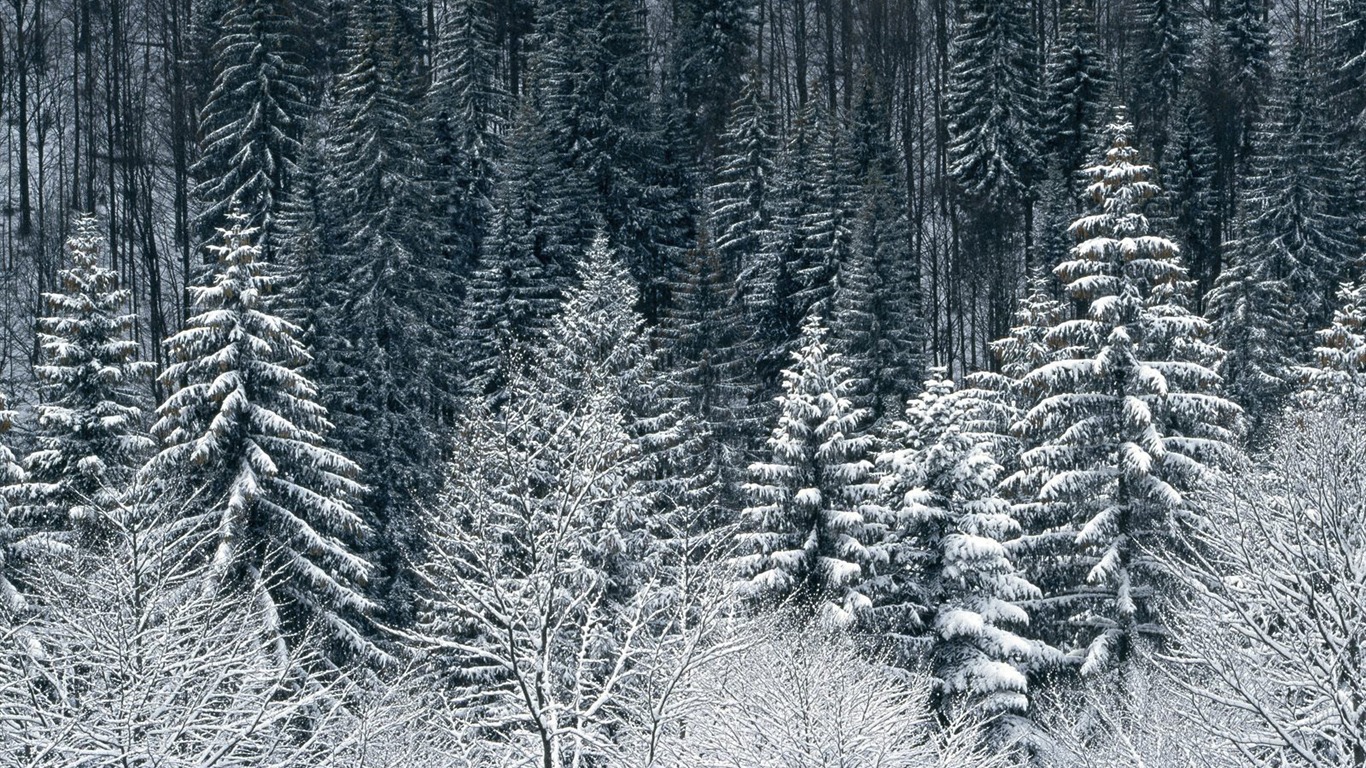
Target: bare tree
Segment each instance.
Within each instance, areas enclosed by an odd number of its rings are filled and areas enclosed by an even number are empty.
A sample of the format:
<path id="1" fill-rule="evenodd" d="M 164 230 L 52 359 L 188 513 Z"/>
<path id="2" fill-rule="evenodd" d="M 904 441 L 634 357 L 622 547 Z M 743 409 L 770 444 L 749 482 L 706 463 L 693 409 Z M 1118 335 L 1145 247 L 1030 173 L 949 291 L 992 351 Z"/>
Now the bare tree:
<path id="1" fill-rule="evenodd" d="M 1366 765 L 1366 472 L 1366 419 L 1359 412 L 1331 408 L 1290 413 L 1264 455 L 1230 475 L 1204 500 L 1204 522 L 1189 533 L 1188 555 L 1172 563 L 1193 594 L 1172 625 L 1171 658 L 1182 667 L 1184 685 L 1199 696 L 1197 713 L 1214 732 L 1226 737 L 1252 765 L 1292 765 L 1322 768 Z"/>

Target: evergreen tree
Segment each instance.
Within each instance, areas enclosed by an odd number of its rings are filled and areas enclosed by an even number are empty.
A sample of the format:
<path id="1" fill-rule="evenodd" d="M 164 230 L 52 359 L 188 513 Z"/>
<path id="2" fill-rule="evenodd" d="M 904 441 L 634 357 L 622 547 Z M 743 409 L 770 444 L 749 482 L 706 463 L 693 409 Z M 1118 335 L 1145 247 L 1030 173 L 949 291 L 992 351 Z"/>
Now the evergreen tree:
<path id="1" fill-rule="evenodd" d="M 36 368 L 44 401 L 38 406 L 37 449 L 25 458 L 28 482 L 12 489 L 15 516 L 56 530 L 78 525 L 87 534 L 97 534 L 107 523 L 105 516 L 125 499 L 130 481 L 154 445 L 145 432 L 143 399 L 151 376 L 151 365 L 137 361 L 138 345 L 131 337 L 136 317 L 129 311 L 130 291 L 119 287 L 117 273 L 101 264 L 105 244 L 93 217 L 79 217 L 66 246 L 71 265 L 59 273 L 61 291 L 43 295 L 49 313 L 39 321 L 42 362 Z"/>
<path id="2" fill-rule="evenodd" d="M 59 541 L 48 532 L 21 518 L 7 502 L 12 489 L 25 481 L 26 475 L 10 448 L 3 440 L 12 426 L 16 413 L 8 408 L 4 397 L 0 394 L 0 618 L 9 618 L 26 610 L 28 606 L 19 577 L 18 570 L 25 560 L 40 557 L 60 546 Z"/>
<path id="3" fill-rule="evenodd" d="M 797 303 L 796 309 L 803 317 L 815 306 L 829 307 L 835 276 L 849 256 L 857 201 L 857 171 L 853 165 L 846 127 L 838 114 L 817 109 L 815 113 L 814 132 L 809 171 L 814 182 L 814 195 L 810 205 L 797 221 L 799 243 L 795 273 L 799 287 L 794 297 Z"/>
<path id="4" fill-rule="evenodd" d="M 1337 167 L 1321 114 L 1324 90 L 1320 79 L 1310 70 L 1310 54 L 1302 38 L 1288 48 L 1254 139 L 1254 149 L 1242 214 L 1245 224 L 1239 234 L 1266 260 L 1268 278 L 1283 280 L 1313 325 L 1326 324 L 1333 308 L 1332 294 L 1357 252 L 1352 223 L 1341 216 L 1337 206 L 1344 169 Z"/>
<path id="5" fill-rule="evenodd" d="M 1108 69 L 1096 38 L 1095 23 L 1087 4 L 1081 0 L 1073 0 L 1066 5 L 1057 35 L 1049 49 L 1041 116 L 1042 122 L 1049 130 L 1044 149 L 1049 158 L 1050 171 L 1063 179 L 1070 203 L 1078 198 L 1074 173 L 1084 165 L 1093 148 L 1091 144 L 1106 118 L 1104 114 L 1111 84 Z"/>
<path id="6" fill-rule="evenodd" d="M 381 2 L 358 5 L 351 19 L 346 71 L 337 79 L 329 145 L 328 215 L 336 250 L 326 261 L 318 302 L 327 334 L 314 337 L 319 379 L 325 384 L 322 401 L 335 421 L 338 448 L 361 466 L 370 486 L 364 502 L 377 550 L 369 554 L 378 567 L 389 620 L 402 625 L 413 620 L 412 565 L 420 562 L 424 536 L 419 507 L 437 492 L 441 441 L 460 382 L 454 356 L 456 279 L 449 261 L 437 246 L 430 211 L 430 190 L 417 148 L 424 144 L 415 107 L 416 65 L 410 45 L 411 12 L 399 3 Z"/>
<path id="7" fill-rule="evenodd" d="M 1085 308 L 1077 320 L 1060 322 L 1051 332 L 1070 353 L 1029 373 L 1023 382 L 1043 394 L 1020 427 L 1026 440 L 1036 445 L 1023 453 L 1021 470 L 1011 482 L 1033 498 L 1025 508 L 1036 548 L 1073 536 L 1075 552 L 1038 565 L 1031 576 L 1050 598 L 1049 605 L 1069 612 L 1075 637 L 1061 631 L 1055 639 L 1080 651 L 1083 673 L 1091 674 L 1126 658 L 1140 637 L 1161 633 L 1156 599 L 1162 576 L 1152 556 L 1173 541 L 1175 519 L 1189 513 L 1185 496 L 1205 479 L 1211 466 L 1231 457 L 1239 409 L 1213 393 L 1220 381 L 1210 368 L 1219 352 L 1207 342 L 1209 325 L 1180 305 L 1187 281 L 1173 241 L 1150 233 L 1141 207 L 1158 192 L 1150 167 L 1138 162 L 1131 126 L 1122 111 L 1110 128 L 1112 142 L 1103 162 L 1087 170 L 1098 211 L 1077 220 L 1071 228 L 1079 242 L 1055 271 L 1070 297 Z"/>
<path id="8" fill-rule="evenodd" d="M 635 281 L 601 232 L 582 258 L 582 282 L 566 294 L 564 306 L 555 320 L 538 357 L 542 364 L 531 378 L 547 403 L 572 413 L 587 407 L 588 398 L 602 397 L 621 414 L 621 426 L 635 443 L 640 476 L 632 478 L 653 506 L 651 525 L 667 530 L 676 525 L 676 515 L 700 489 L 697 483 L 707 480 L 690 474 L 698 468 L 692 453 L 698 446 L 689 440 L 699 438 L 678 406 L 666 397 L 678 387 L 650 347 Z"/>
<path id="9" fill-rule="evenodd" d="M 1366 282 L 1343 282 L 1338 291 L 1338 306 L 1329 325 L 1316 333 L 1317 345 L 1313 351 L 1314 363 L 1300 369 L 1299 374 L 1312 392 L 1358 401 L 1366 390 L 1366 378 L 1362 375 L 1366 367 Z"/>
<path id="10" fill-rule="evenodd" d="M 1175 113 L 1182 93 L 1191 54 L 1191 44 L 1187 21 L 1186 0 L 1138 0 L 1135 10 L 1134 39 L 1136 50 L 1133 59 L 1131 103 L 1133 107 L 1139 139 L 1153 148 L 1153 156 L 1165 169 L 1171 116 Z"/>
<path id="11" fill-rule="evenodd" d="M 309 117 L 310 74 L 301 37 L 300 3 L 283 0 L 235 0 L 221 18 L 221 34 L 214 48 L 213 88 L 200 114 L 200 156 L 193 170 L 197 183 L 195 194 L 204 207 L 199 216 L 198 237 L 208 241 L 230 211 L 243 211 L 261 232 L 260 242 L 267 259 L 274 257 L 278 210 L 288 195 L 299 162 L 304 123 Z"/>
<path id="12" fill-rule="evenodd" d="M 1192 299 L 1194 309 L 1201 310 L 1206 295 L 1213 286 L 1220 263 L 1220 238 L 1222 234 L 1222 222 L 1216 186 L 1217 166 L 1210 129 L 1204 118 L 1198 99 L 1191 94 L 1181 98 L 1167 136 L 1165 163 L 1162 167 L 1164 192 L 1155 202 L 1155 220 L 1183 246 L 1183 257 L 1197 286 Z"/>
<path id="13" fill-rule="evenodd" d="M 960 5 L 960 21 L 952 42 L 947 97 L 949 179 L 955 189 L 958 209 L 964 216 L 959 272 L 984 283 L 989 334 L 1002 335 L 1017 281 L 1019 260 L 1012 250 L 1014 234 L 1023 232 L 1027 246 L 1032 226 L 1032 204 L 1040 171 L 1038 50 L 1027 6 L 1002 0 L 971 0 Z"/>
<path id="14" fill-rule="evenodd" d="M 751 598 L 790 599 L 811 610 L 821 621 L 841 627 L 852 623 L 872 605 L 862 584 L 881 555 L 875 544 L 880 537 L 875 506 L 870 501 L 876 485 L 868 455 L 873 439 L 862 430 L 867 415 L 850 402 L 848 373 L 839 355 L 826 349 L 826 329 L 815 315 L 804 324 L 801 348 L 793 354 L 793 366 L 784 372 L 784 393 L 779 401 L 780 415 L 769 442 L 772 460 L 751 465 L 752 482 L 746 487 L 753 504 L 743 511 L 744 529 L 738 539 L 745 553 L 735 561 L 742 575 L 741 592 Z"/>
<path id="15" fill-rule="evenodd" d="M 447 9 L 441 20 L 436 45 L 433 79 L 424 103 L 429 134 L 434 143 L 432 154 L 432 171 L 442 239 L 447 258 L 462 278 L 469 274 L 491 225 L 494 167 L 501 145 L 499 122 L 504 99 L 496 78 L 496 61 L 487 0 L 461 0 Z"/>
<path id="16" fill-rule="evenodd" d="M 209 248 L 217 263 L 209 284 L 191 289 L 201 313 L 189 319 L 186 328 L 166 342 L 169 363 L 160 380 L 173 392 L 157 410 L 153 430 L 164 446 L 143 471 L 161 488 L 163 503 L 182 516 L 181 527 L 207 532 L 200 557 L 210 564 L 211 580 L 220 588 L 249 587 L 271 601 L 267 615 L 277 617 L 283 638 L 296 639 L 316 622 L 337 651 L 372 657 L 378 652 L 364 634 L 362 617 L 374 607 L 360 591 L 372 568 L 353 548 L 366 527 L 351 505 L 363 490 L 356 482 L 357 465 L 326 446 L 327 412 L 318 402 L 316 386 L 299 372 L 309 355 L 296 339 L 301 329 L 274 313 L 275 282 L 253 239 L 257 232 L 239 215 Z"/>
<path id="17" fill-rule="evenodd" d="M 722 132 L 727 128 L 728 116 L 732 126 L 734 120 L 731 107 L 736 98 L 745 99 L 743 76 L 754 30 L 755 0 L 671 0 L 673 29 L 671 53 L 684 114 L 689 115 L 688 124 L 683 126 L 698 157 L 712 157 L 718 145 L 724 148 L 727 142 Z"/>
<path id="18" fill-rule="evenodd" d="M 893 492 L 891 540 L 916 552 L 900 554 L 899 560 L 913 562 L 911 579 L 923 614 L 919 624 L 929 629 L 928 655 L 935 673 L 939 706 L 949 716 L 966 710 L 990 716 L 1023 714 L 1028 708 L 1027 683 L 1022 666 L 1035 658 L 1034 646 L 1019 635 L 1030 619 L 1019 602 L 1039 598 L 1039 591 L 1016 571 L 1006 544 L 1021 533 L 1008 502 L 995 491 L 1003 469 L 994 456 L 1001 426 L 991 393 L 973 389 L 957 390 L 943 368 L 934 368 L 920 396 L 908 402 L 904 421 L 896 426 L 901 443 L 881 459 L 889 468 L 883 485 Z"/>
<path id="19" fill-rule="evenodd" d="M 708 429 L 704 449 L 708 455 L 698 460 L 719 476 L 725 501 L 737 501 L 741 469 L 749 464 L 749 452 L 760 443 L 760 422 L 752 405 L 752 360 L 745 358 L 751 348 L 742 307 L 736 295 L 734 275 L 709 243 L 703 230 L 697 247 L 690 255 L 672 292 L 673 299 L 669 314 L 654 336 L 672 374 L 677 396 L 693 422 Z"/>
<path id="20" fill-rule="evenodd" d="M 740 276 L 741 294 L 752 304 L 750 283 L 757 277 L 754 273 L 765 235 L 771 225 L 776 147 L 771 109 L 763 95 L 763 81 L 753 73 L 746 80 L 739 99 L 732 109 L 727 128 L 720 138 L 720 146 L 713 183 L 708 188 L 708 227 L 715 237 L 714 248 L 725 267 Z"/>

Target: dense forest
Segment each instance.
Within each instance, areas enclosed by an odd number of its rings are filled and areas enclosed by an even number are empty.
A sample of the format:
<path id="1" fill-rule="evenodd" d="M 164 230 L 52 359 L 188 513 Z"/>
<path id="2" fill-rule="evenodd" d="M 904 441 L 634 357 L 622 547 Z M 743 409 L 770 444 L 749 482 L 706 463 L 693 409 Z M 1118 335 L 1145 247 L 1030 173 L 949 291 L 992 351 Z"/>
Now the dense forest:
<path id="1" fill-rule="evenodd" d="M 0 768 L 139 766 L 698 768 L 1113 766 L 1332 768 L 1366 765 L 1366 102 L 1366 0 L 7 0 L 0 16 Z"/>

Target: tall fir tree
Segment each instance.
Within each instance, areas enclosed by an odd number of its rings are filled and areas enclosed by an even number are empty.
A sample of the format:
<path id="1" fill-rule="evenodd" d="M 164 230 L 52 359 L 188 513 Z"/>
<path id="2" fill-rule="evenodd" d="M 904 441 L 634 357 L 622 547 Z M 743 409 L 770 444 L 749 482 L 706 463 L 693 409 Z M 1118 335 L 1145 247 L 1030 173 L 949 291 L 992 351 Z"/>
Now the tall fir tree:
<path id="1" fill-rule="evenodd" d="M 771 225 L 775 175 L 776 139 L 771 108 L 763 94 L 763 81 L 755 72 L 746 78 L 739 98 L 733 106 L 726 128 L 719 141 L 720 145 L 712 184 L 707 188 L 708 228 L 714 239 L 714 249 L 726 268 L 740 278 L 741 297 L 749 304 L 755 303 L 752 292 L 764 289 L 762 283 L 754 285 L 761 277 L 756 269 L 765 235 Z"/>
<path id="2" fill-rule="evenodd" d="M 47 313 L 39 321 L 39 340 L 43 355 L 35 369 L 41 388 L 36 434 L 37 448 L 25 458 L 27 482 L 11 489 L 15 516 L 52 528 L 75 528 L 80 533 L 96 537 L 106 526 L 115 507 L 128 501 L 130 481 L 155 446 L 146 432 L 145 400 L 150 394 L 151 365 L 138 360 L 139 346 L 132 336 L 136 318 L 131 311 L 130 291 L 119 286 L 117 273 L 103 264 L 105 242 L 93 217 L 83 216 L 77 219 L 66 245 L 70 265 L 59 273 L 60 291 L 43 295 Z"/>
<path id="3" fill-rule="evenodd" d="M 316 300 L 327 333 L 314 338 L 319 382 L 324 383 L 323 402 L 336 424 L 335 439 L 341 451 L 361 466 L 369 484 L 363 504 L 376 549 L 368 554 L 376 564 L 387 620 L 401 625 L 413 621 L 414 566 L 421 561 L 424 542 L 420 506 L 435 496 L 443 437 L 461 381 L 454 361 L 457 281 L 451 264 L 438 246 L 431 215 L 431 191 L 418 148 L 425 145 L 416 109 L 417 53 L 404 42 L 413 39 L 413 11 L 396 0 L 358 4 L 350 19 L 346 71 L 337 78 L 328 149 L 327 209 L 335 251 L 327 257 Z"/>
<path id="4" fill-rule="evenodd" d="M 795 275 L 798 283 L 795 310 L 803 316 L 818 306 L 828 309 L 833 290 L 835 276 L 849 256 L 854 219 L 857 212 L 857 174 L 848 140 L 849 133 L 842 115 L 832 110 L 818 108 L 814 111 L 813 136 L 809 171 L 812 175 L 814 195 L 810 205 L 797 221 L 799 246 L 796 251 Z"/>
<path id="5" fill-rule="evenodd" d="M 963 242 L 957 254 L 960 272 L 983 284 L 989 338 L 1004 334 L 1021 264 L 1028 261 L 1034 196 L 1040 175 L 1039 118 L 1039 56 L 1028 9 L 1018 3 L 995 0 L 971 0 L 959 6 L 960 20 L 952 41 L 946 103 L 948 115 L 948 176 L 954 188 Z M 1024 237 L 1024 259 L 1016 248 L 1018 235 Z"/>
<path id="6" fill-rule="evenodd" d="M 912 600 L 920 604 L 920 625 L 928 631 L 926 655 L 936 676 L 938 706 L 949 718 L 968 711 L 985 717 L 1021 715 L 1028 710 L 1028 684 L 1024 670 L 1036 657 L 1035 645 L 1021 637 L 1030 620 L 1022 602 L 1039 598 L 1039 590 L 1017 571 L 1006 545 L 1021 533 L 1010 506 L 996 491 L 1003 469 L 995 457 L 1004 424 L 998 423 L 1005 412 L 993 404 L 996 394 L 970 388 L 959 391 L 942 367 L 934 368 L 920 396 L 908 402 L 904 421 L 896 424 L 897 446 L 879 459 L 888 469 L 882 484 L 892 493 L 889 540 L 897 542 L 900 561 L 911 563 Z"/>
<path id="7" fill-rule="evenodd" d="M 189 319 L 185 329 L 166 341 L 169 363 L 160 380 L 172 393 L 157 410 L 153 430 L 164 446 L 144 469 L 144 476 L 160 490 L 160 502 L 181 518 L 178 526 L 203 533 L 202 539 L 191 538 L 215 585 L 221 588 L 251 587 L 271 602 L 266 613 L 279 621 L 273 629 L 283 640 L 296 641 L 307 631 L 319 630 L 340 656 L 375 658 L 379 653 L 368 637 L 364 616 L 375 607 L 362 591 L 372 568 L 355 550 L 366 528 L 351 504 L 363 493 L 356 464 L 326 446 L 329 423 L 315 385 L 298 371 L 310 357 L 297 339 L 300 329 L 274 312 L 276 281 L 254 241 L 257 231 L 239 215 L 210 247 L 216 267 L 208 284 L 191 289 L 201 313 Z"/>
<path id="8" fill-rule="evenodd" d="M 1042 124 L 1049 129 L 1043 148 L 1048 158 L 1049 172 L 1063 180 L 1069 202 L 1075 209 L 1078 192 L 1075 173 L 1083 166 L 1094 149 L 1091 145 L 1107 117 L 1104 113 L 1110 96 L 1111 80 L 1105 58 L 1099 47 L 1093 18 L 1087 2 L 1074 0 L 1065 6 L 1057 35 L 1049 47 L 1041 112 Z"/>
<path id="9" fill-rule="evenodd" d="M 671 0 L 673 30 L 670 54 L 684 113 L 689 117 L 683 127 L 697 156 L 706 161 L 725 149 L 723 133 L 731 121 L 732 103 L 744 98 L 744 74 L 755 31 L 757 3 L 752 0 Z"/>
<path id="10" fill-rule="evenodd" d="M 1192 51 L 1187 0 L 1137 0 L 1135 11 L 1134 55 L 1132 59 L 1132 91 L 1129 102 L 1133 108 L 1138 136 L 1146 146 L 1152 147 L 1153 155 L 1162 168 L 1166 167 L 1171 115 L 1175 113 L 1185 85 Z"/>
<path id="11" fill-rule="evenodd" d="M 309 94 L 311 87 L 306 44 L 302 41 L 306 20 L 300 17 L 304 3 L 287 0 L 234 0 L 221 18 L 221 34 L 214 48 L 213 87 L 199 116 L 200 154 L 193 171 L 196 182 L 195 194 L 203 207 L 198 218 L 198 239 L 208 241 L 230 211 L 242 211 L 261 232 L 260 242 L 267 258 L 273 258 L 280 207 L 289 195 L 300 157 L 304 124 L 311 114 Z"/>
<path id="12" fill-rule="evenodd" d="M 877 544 L 881 538 L 877 507 L 873 504 L 876 486 L 869 455 L 873 438 L 863 430 L 867 415 L 850 401 L 848 372 L 839 355 L 827 349 L 826 331 L 818 316 L 813 315 L 804 325 L 801 345 L 784 375 L 784 393 L 779 400 L 780 416 L 769 440 L 771 460 L 751 465 L 752 482 L 746 486 L 752 505 L 742 512 L 743 528 L 738 539 L 743 554 L 735 561 L 741 575 L 740 592 L 750 598 L 793 601 L 825 624 L 848 627 L 872 606 L 863 583 L 880 557 Z"/>
<path id="13" fill-rule="evenodd" d="M 502 113 L 506 100 L 500 89 L 488 0 L 461 0 L 447 8 L 440 20 L 432 77 L 423 105 L 428 137 L 433 141 L 431 156 L 433 188 L 439 216 L 437 224 L 446 256 L 459 277 L 466 278 L 476 262 L 492 222 L 494 165 L 500 154 Z"/>
<path id="14" fill-rule="evenodd" d="M 1192 308 L 1202 310 L 1206 296 L 1214 284 L 1221 261 L 1222 216 L 1215 184 L 1218 171 L 1212 134 L 1197 96 L 1188 90 L 1180 100 L 1167 128 L 1167 141 L 1162 176 L 1163 192 L 1154 203 L 1153 220 L 1183 245 L 1183 258 L 1195 283 Z"/>
<path id="15" fill-rule="evenodd" d="M 1020 432 L 1036 446 L 1025 451 L 1013 485 L 1031 496 L 1029 534 L 1054 543 L 1071 536 L 1074 550 L 1033 566 L 1049 578 L 1033 577 L 1052 606 L 1065 614 L 1044 619 L 1056 622 L 1053 641 L 1077 654 L 1083 674 L 1093 674 L 1129 658 L 1140 639 L 1161 636 L 1157 599 L 1163 576 L 1153 554 L 1173 544 L 1176 519 L 1191 513 L 1186 495 L 1198 488 L 1214 466 L 1234 455 L 1239 408 L 1215 394 L 1220 382 L 1212 367 L 1220 352 L 1207 341 L 1210 325 L 1181 306 L 1187 281 L 1174 241 L 1151 233 L 1142 206 L 1158 192 L 1150 167 L 1139 162 L 1131 125 L 1121 110 L 1109 130 L 1112 142 L 1103 162 L 1087 170 L 1097 210 L 1071 225 L 1078 243 L 1055 271 L 1070 297 L 1085 307 L 1077 320 L 1062 322 L 1051 331 L 1071 351 L 1066 358 L 1048 363 L 1026 375 L 1024 383 L 1042 393 L 1040 402 L 1026 414 Z"/>

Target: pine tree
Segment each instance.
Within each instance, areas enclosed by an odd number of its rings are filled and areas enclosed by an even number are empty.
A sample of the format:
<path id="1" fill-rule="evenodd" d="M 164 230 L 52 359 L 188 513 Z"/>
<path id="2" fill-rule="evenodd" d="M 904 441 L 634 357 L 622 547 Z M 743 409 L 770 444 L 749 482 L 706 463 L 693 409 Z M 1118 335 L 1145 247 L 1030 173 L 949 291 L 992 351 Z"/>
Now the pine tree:
<path id="1" fill-rule="evenodd" d="M 230 211 L 243 211 L 261 232 L 261 244 L 266 258 L 273 258 L 280 204 L 288 197 L 300 156 L 304 121 L 309 118 L 310 76 L 300 35 L 299 4 L 277 0 L 239 0 L 230 5 L 221 19 L 222 34 L 214 48 L 214 86 L 200 115 L 200 157 L 193 172 L 198 183 L 194 192 L 204 207 L 198 218 L 199 239 L 209 240 Z"/>
<path id="2" fill-rule="evenodd" d="M 1028 709 L 1028 686 L 1022 666 L 1035 658 L 1034 646 L 1019 635 L 1030 619 L 1019 602 L 1039 597 L 1039 591 L 1016 571 L 1006 544 L 1021 533 L 1008 502 L 996 493 L 1002 468 L 994 455 L 1001 425 L 996 418 L 1003 412 L 992 404 L 993 393 L 973 389 L 957 390 L 943 368 L 934 368 L 920 396 L 909 401 L 904 420 L 896 426 L 900 445 L 879 459 L 889 467 L 883 485 L 893 492 L 891 537 L 904 550 L 898 559 L 912 563 L 913 599 L 921 605 L 920 625 L 929 629 L 928 656 L 935 673 L 939 706 L 949 717 L 966 710 L 986 715 L 1022 714 Z"/>
<path id="3" fill-rule="evenodd" d="M 793 354 L 793 365 L 784 372 L 784 393 L 779 401 L 780 415 L 769 442 L 772 459 L 751 465 L 752 482 L 746 487 L 753 504 L 743 511 L 744 529 L 738 540 L 745 553 L 735 561 L 743 578 L 740 591 L 749 597 L 796 601 L 825 623 L 846 627 L 872 606 L 862 583 L 881 556 L 875 544 L 880 537 L 875 507 L 870 501 L 876 485 L 868 455 L 873 439 L 862 431 L 866 413 L 854 407 L 848 396 L 848 373 L 838 354 L 827 350 L 825 328 L 815 315 L 804 324 L 801 348 Z"/>
<path id="4" fill-rule="evenodd" d="M 154 445 L 145 431 L 143 402 L 152 367 L 137 360 L 139 346 L 131 337 L 136 317 L 130 311 L 130 291 L 119 287 L 117 273 L 101 264 L 105 244 L 95 219 L 80 216 L 66 245 L 71 265 L 59 273 L 61 291 L 43 295 L 48 314 L 39 320 L 42 363 L 35 368 L 44 400 L 38 407 L 37 448 L 25 458 L 28 481 L 12 490 L 15 516 L 56 530 L 78 525 L 81 532 L 93 536 L 106 526 L 108 514 L 127 498 L 130 481 Z"/>
<path id="5" fill-rule="evenodd" d="M 1366 368 L 1366 281 L 1343 282 L 1338 291 L 1338 306 L 1329 325 L 1315 334 L 1318 344 L 1313 350 L 1314 362 L 1300 369 L 1299 374 L 1312 393 L 1333 396 L 1353 402 L 1360 400 L 1366 389 L 1366 377 L 1362 376 Z"/>
<path id="6" fill-rule="evenodd" d="M 1086 675 L 1125 659 L 1139 638 L 1161 632 L 1156 599 L 1162 576 L 1151 554 L 1171 544 L 1176 518 L 1190 513 L 1185 497 L 1206 478 L 1209 468 L 1233 455 L 1239 408 L 1213 394 L 1220 381 L 1211 368 L 1219 352 L 1206 341 L 1210 325 L 1180 305 L 1187 280 L 1174 242 L 1151 233 L 1141 207 L 1158 192 L 1150 167 L 1138 162 L 1131 126 L 1121 111 L 1109 130 L 1113 139 L 1103 162 L 1087 170 L 1098 211 L 1077 220 L 1071 228 L 1079 243 L 1055 271 L 1070 297 L 1085 307 L 1078 320 L 1061 322 L 1051 332 L 1071 353 L 1028 374 L 1023 381 L 1043 394 L 1041 401 L 1026 416 L 1020 431 L 1035 446 L 1021 455 L 1022 468 L 1011 484 L 1032 495 L 1030 534 L 1040 538 L 1026 546 L 1073 536 L 1075 552 L 1037 565 L 1031 575 L 1056 607 L 1070 611 Z"/>
<path id="7" fill-rule="evenodd" d="M 1162 167 L 1164 192 L 1155 203 L 1154 220 L 1183 246 L 1183 257 L 1196 285 L 1192 308 L 1201 309 L 1206 296 L 1214 284 L 1220 259 L 1220 239 L 1223 227 L 1216 186 L 1217 160 L 1212 143 L 1212 135 L 1197 98 L 1189 93 L 1179 100 L 1176 113 L 1167 127 L 1165 163 Z"/>
<path id="8" fill-rule="evenodd" d="M 1083 166 L 1093 149 L 1090 145 L 1106 118 L 1104 114 L 1111 84 L 1108 69 L 1096 38 L 1095 23 L 1085 2 L 1074 0 L 1065 7 L 1057 35 L 1050 47 L 1045 74 L 1045 89 L 1041 109 L 1042 124 L 1050 127 L 1044 149 L 1049 158 L 1050 171 L 1063 179 L 1069 200 L 1077 199 L 1075 171 Z"/>
<path id="9" fill-rule="evenodd" d="M 172 393 L 158 409 L 154 431 L 164 446 L 143 471 L 160 487 L 165 505 L 182 516 L 182 526 L 208 533 L 201 556 L 209 564 L 212 581 L 227 589 L 239 584 L 263 590 L 282 637 L 295 640 L 315 622 L 337 651 L 373 658 L 378 652 L 365 636 L 362 617 L 374 607 L 361 591 L 372 567 L 353 550 L 366 527 L 351 505 L 364 489 L 356 483 L 357 465 L 326 446 L 327 412 L 317 401 L 317 388 L 298 371 L 309 356 L 297 339 L 300 328 L 274 314 L 275 281 L 253 240 L 257 232 L 239 215 L 209 248 L 217 263 L 210 284 L 191 289 L 201 313 L 189 319 L 186 328 L 166 342 L 169 363 L 160 380 Z"/>

